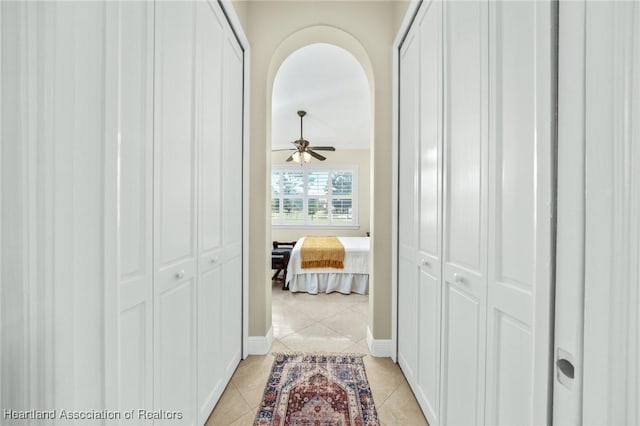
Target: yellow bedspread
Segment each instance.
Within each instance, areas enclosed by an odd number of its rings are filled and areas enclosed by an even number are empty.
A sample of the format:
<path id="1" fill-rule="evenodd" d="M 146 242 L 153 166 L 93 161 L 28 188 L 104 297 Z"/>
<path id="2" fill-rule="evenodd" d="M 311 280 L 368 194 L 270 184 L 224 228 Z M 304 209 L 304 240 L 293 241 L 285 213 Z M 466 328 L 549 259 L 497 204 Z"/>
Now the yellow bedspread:
<path id="1" fill-rule="evenodd" d="M 344 265 L 345 249 L 341 242 L 335 237 L 305 237 L 301 250 L 301 268 L 325 268 L 323 267 L 343 269 Z"/>

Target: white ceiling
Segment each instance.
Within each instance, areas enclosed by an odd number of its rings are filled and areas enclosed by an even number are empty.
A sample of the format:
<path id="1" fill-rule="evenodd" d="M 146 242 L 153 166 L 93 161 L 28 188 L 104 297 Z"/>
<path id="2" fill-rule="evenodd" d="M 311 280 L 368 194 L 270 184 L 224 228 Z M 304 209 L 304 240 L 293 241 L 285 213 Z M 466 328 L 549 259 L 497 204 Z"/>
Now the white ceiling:
<path id="1" fill-rule="evenodd" d="M 297 110 L 307 110 L 307 115 L 304 119 L 304 137 L 311 145 L 320 146 L 328 145 L 344 149 L 369 148 L 371 140 L 371 113 L 369 85 L 365 73 L 358 61 L 346 50 L 330 44 L 313 44 L 295 51 L 283 62 L 275 78 L 272 101 L 272 149 L 294 147 L 289 143 L 299 138 L 300 128 Z"/>

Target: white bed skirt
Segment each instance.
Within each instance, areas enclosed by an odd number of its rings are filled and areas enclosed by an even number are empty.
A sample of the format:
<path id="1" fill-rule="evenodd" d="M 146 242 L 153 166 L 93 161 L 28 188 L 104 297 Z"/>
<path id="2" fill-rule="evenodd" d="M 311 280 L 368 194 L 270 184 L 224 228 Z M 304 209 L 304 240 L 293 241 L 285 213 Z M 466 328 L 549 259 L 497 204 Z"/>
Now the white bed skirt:
<path id="1" fill-rule="evenodd" d="M 312 273 L 308 274 L 297 274 L 292 276 L 289 282 L 289 290 L 292 292 L 306 292 L 312 294 L 325 293 L 329 293 L 337 291 L 343 294 L 348 294 L 352 292 L 360 294 L 368 294 L 368 274 L 344 273 Z"/>

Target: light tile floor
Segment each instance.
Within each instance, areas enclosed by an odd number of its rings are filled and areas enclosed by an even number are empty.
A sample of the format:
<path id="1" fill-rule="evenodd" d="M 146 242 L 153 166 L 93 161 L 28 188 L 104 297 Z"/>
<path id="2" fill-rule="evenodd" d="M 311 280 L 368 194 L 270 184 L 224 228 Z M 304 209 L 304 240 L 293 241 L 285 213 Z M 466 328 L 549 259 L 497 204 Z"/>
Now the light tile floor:
<path id="1" fill-rule="evenodd" d="M 428 425 L 410 388 L 399 367 L 389 358 L 376 358 L 369 355 L 366 339 L 368 308 L 368 297 L 356 294 L 344 295 L 337 293 L 313 295 L 282 291 L 279 284 L 274 284 L 272 295 L 272 313 L 274 336 L 271 352 L 303 351 L 350 352 L 365 353 L 364 363 L 378 413 L 382 425 Z M 273 356 L 269 355 L 251 356 L 241 362 L 205 426 L 232 425 L 252 425 L 259 406 L 273 360 Z"/>

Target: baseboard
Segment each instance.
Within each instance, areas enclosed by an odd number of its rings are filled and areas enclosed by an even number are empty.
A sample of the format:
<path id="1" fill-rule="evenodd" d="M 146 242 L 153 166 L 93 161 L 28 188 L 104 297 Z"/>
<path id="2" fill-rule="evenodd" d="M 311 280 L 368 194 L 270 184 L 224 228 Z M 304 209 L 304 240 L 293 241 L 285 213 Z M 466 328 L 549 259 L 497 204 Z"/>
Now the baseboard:
<path id="1" fill-rule="evenodd" d="M 394 354 L 392 340 L 390 339 L 374 339 L 369 327 L 367 327 L 367 334 L 366 339 L 368 348 L 371 355 L 375 357 L 393 357 Z"/>
<path id="2" fill-rule="evenodd" d="M 265 336 L 249 336 L 247 339 L 247 355 L 263 355 L 269 352 L 273 342 L 273 329 L 271 326 L 270 328 Z"/>

